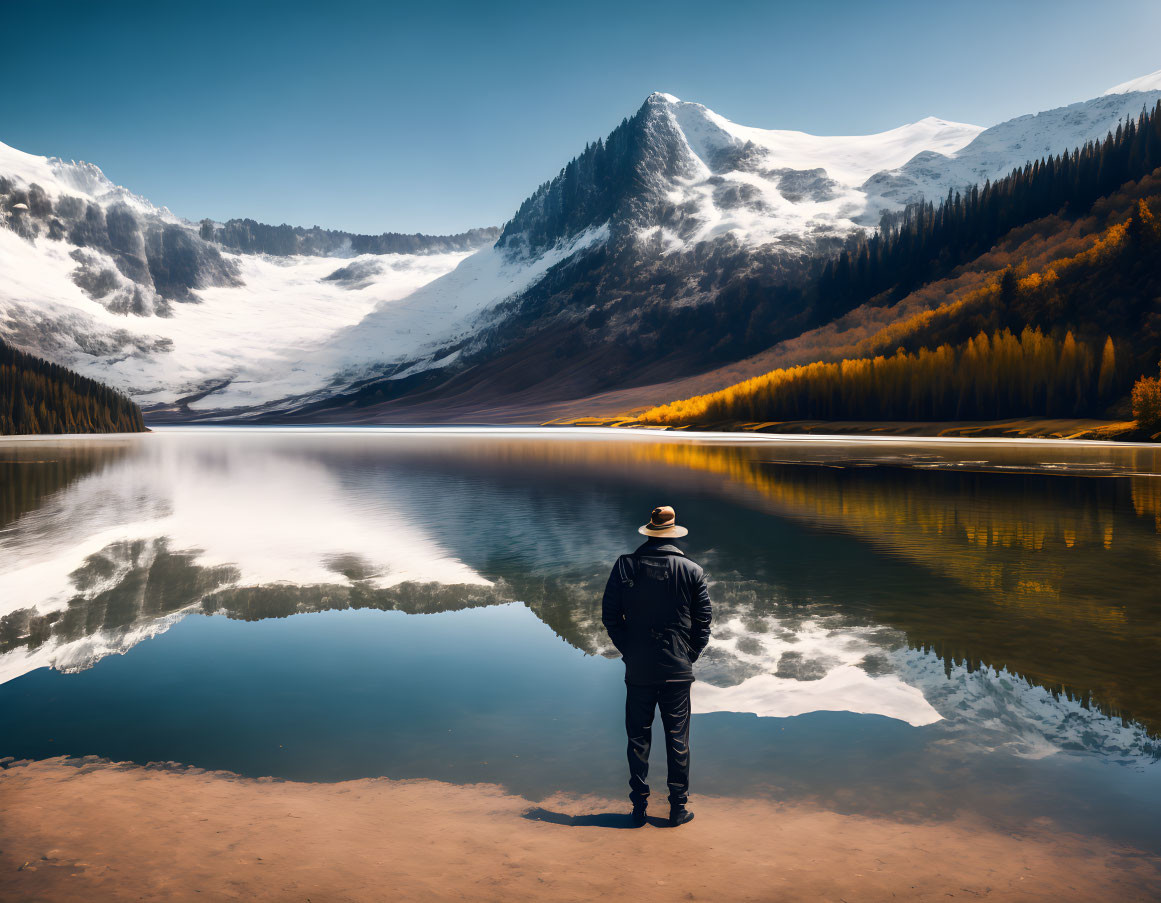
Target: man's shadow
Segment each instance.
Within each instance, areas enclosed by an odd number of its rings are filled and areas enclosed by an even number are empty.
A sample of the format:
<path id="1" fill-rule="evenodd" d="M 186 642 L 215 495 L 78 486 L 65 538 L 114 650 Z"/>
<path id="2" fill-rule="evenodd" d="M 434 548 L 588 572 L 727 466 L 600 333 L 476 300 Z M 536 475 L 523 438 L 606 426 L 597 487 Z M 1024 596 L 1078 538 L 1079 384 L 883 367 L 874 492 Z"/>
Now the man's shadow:
<path id="1" fill-rule="evenodd" d="M 523 813 L 522 817 L 531 820 L 576 827 L 592 827 L 618 829 L 637 829 L 629 813 L 605 813 L 572 816 L 564 813 L 555 812 L 539 807 L 535 807 Z M 648 817 L 648 824 L 655 827 L 669 827 L 668 819 Z"/>

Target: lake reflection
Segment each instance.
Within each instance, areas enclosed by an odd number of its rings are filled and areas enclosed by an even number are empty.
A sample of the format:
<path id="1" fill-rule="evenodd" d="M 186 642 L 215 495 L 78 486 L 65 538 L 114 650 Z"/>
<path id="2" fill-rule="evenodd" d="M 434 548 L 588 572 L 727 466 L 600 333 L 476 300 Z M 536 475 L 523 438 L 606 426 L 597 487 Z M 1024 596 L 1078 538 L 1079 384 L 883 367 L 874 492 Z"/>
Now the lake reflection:
<path id="1" fill-rule="evenodd" d="M 619 665 L 599 622 L 600 592 L 614 556 L 636 544 L 635 526 L 655 504 L 669 502 L 692 529 L 686 548 L 708 568 L 715 604 L 715 630 L 695 684 L 695 791 L 810 797 L 846 811 L 944 812 L 970 805 L 994 819 L 1044 814 L 1155 844 L 1161 725 L 1161 454 L 1143 447 L 696 437 L 688 435 L 554 431 L 173 429 L 142 437 L 0 442 L 0 755 L 96 754 L 137 761 L 168 759 L 250 773 L 323 780 L 374 774 L 497 781 L 534 797 L 559 789 L 621 793 Z"/>

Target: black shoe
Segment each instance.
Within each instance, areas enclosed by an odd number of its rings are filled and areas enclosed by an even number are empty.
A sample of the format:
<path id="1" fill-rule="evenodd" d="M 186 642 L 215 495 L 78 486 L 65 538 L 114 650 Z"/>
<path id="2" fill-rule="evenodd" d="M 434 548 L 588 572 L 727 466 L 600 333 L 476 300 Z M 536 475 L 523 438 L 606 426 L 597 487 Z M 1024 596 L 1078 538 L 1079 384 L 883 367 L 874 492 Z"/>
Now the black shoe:
<path id="1" fill-rule="evenodd" d="M 642 827 L 647 823 L 646 806 L 642 804 L 643 805 L 635 805 L 632 810 L 631 817 L 634 827 Z"/>
<path id="2" fill-rule="evenodd" d="M 673 806 L 670 811 L 669 822 L 669 827 L 677 827 L 692 821 L 694 817 L 694 813 L 688 810 L 683 806 Z"/>

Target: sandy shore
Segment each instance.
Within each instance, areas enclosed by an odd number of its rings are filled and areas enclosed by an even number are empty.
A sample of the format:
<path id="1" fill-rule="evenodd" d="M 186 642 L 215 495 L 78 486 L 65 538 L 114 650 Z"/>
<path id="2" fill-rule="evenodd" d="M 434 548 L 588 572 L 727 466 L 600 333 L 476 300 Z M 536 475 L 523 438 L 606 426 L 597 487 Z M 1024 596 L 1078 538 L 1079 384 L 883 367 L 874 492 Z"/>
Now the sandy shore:
<path id="1" fill-rule="evenodd" d="M 0 773 L 0 900 L 190 900 L 355 901 L 454 899 L 485 900 L 586 900 L 598 898 L 815 901 L 848 901 L 978 899 L 1013 901 L 1156 900 L 1161 893 L 1161 859 L 1038 826 L 1017 837 L 966 821 L 912 823 L 850 816 L 762 801 L 697 798 L 697 820 L 675 831 L 655 825 L 629 830 L 620 800 L 556 798 L 536 804 L 486 785 L 461 786 L 431 781 L 363 780 L 330 784 L 280 782 L 177 767 L 144 767 L 57 759 L 11 765 Z"/>

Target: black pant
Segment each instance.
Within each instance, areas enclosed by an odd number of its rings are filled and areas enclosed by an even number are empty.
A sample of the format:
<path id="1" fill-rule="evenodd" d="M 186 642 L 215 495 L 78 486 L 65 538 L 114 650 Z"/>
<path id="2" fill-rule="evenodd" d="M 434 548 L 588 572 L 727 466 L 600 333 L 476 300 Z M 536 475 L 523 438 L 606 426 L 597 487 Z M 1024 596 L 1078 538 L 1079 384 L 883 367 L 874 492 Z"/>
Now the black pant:
<path id="1" fill-rule="evenodd" d="M 685 805 L 688 797 L 690 757 L 689 744 L 691 682 L 682 682 L 657 685 L 627 685 L 626 710 L 626 729 L 628 740 L 628 759 L 630 775 L 630 798 L 634 805 L 646 803 L 650 791 L 647 781 L 654 709 L 659 707 L 665 734 L 670 805 Z"/>

